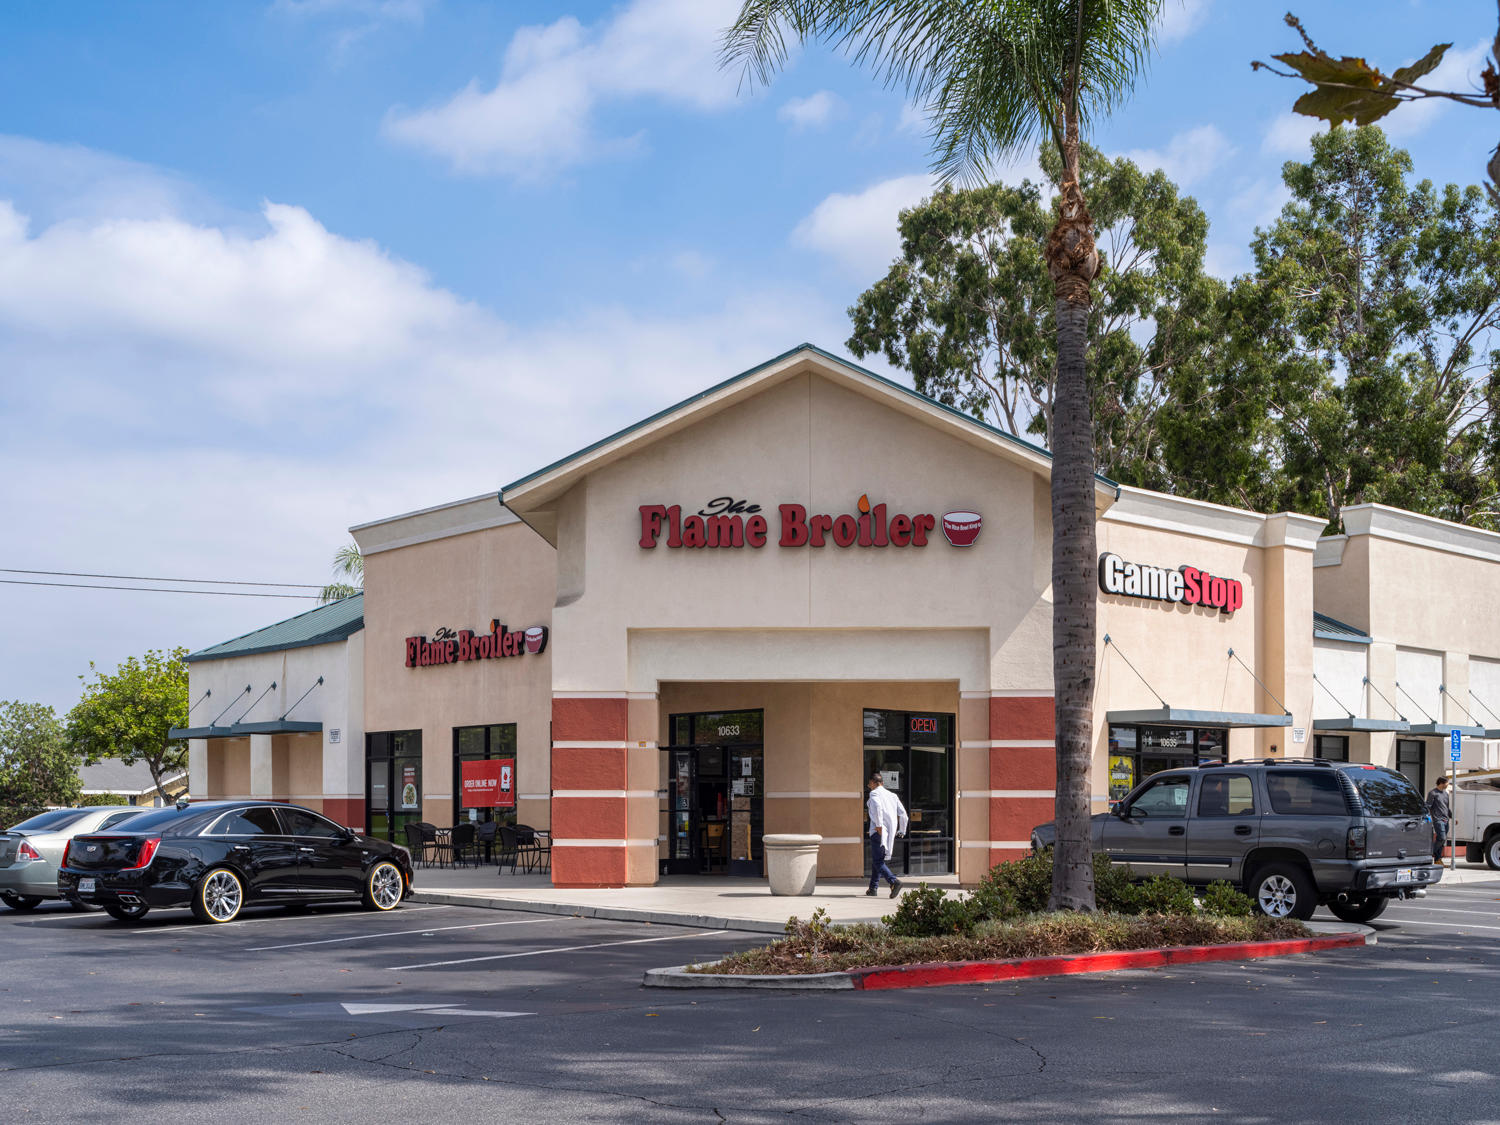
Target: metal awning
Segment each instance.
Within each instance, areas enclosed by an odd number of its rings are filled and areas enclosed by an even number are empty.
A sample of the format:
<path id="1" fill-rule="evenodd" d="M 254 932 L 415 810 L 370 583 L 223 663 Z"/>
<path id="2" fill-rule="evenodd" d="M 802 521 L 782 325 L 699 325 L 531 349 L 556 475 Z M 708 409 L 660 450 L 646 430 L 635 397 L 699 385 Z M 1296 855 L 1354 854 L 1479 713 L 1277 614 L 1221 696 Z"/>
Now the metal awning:
<path id="1" fill-rule="evenodd" d="M 1452 730 L 1458 730 L 1463 738 L 1486 738 L 1486 728 L 1476 725 L 1453 724 L 1431 722 L 1419 724 L 1410 724 L 1409 733 L 1415 735 L 1445 737 L 1449 737 Z"/>
<path id="2" fill-rule="evenodd" d="M 321 733 L 324 725 L 317 721 L 296 721 L 283 719 L 260 722 L 236 723 L 225 726 L 212 726 L 181 728 L 171 728 L 168 737 L 175 739 L 195 739 L 240 737 L 252 734 Z"/>
<path id="3" fill-rule="evenodd" d="M 1109 723 L 1177 726 L 1186 727 L 1289 727 L 1293 723 L 1291 714 L 1265 714 L 1186 709 L 1164 706 L 1159 708 L 1122 711 L 1107 711 L 1106 718 Z"/>
<path id="4" fill-rule="evenodd" d="M 1410 723 L 1403 719 L 1374 719 L 1349 716 L 1344 718 L 1315 719 L 1312 724 L 1314 731 L 1329 731 L 1341 733 L 1405 733 L 1412 729 Z"/>

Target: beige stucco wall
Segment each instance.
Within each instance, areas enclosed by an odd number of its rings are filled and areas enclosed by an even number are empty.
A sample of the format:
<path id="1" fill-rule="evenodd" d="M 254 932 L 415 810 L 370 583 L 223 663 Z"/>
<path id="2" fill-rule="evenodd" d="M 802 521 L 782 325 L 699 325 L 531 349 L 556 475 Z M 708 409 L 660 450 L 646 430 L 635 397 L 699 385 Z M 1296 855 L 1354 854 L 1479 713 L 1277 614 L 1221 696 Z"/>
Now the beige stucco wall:
<path id="1" fill-rule="evenodd" d="M 553 637 L 544 653 L 426 667 L 405 667 L 405 637 L 421 634 L 431 638 L 441 626 L 485 632 L 494 618 L 513 630 L 547 624 L 555 595 L 555 562 L 552 548 L 523 523 L 511 523 L 365 554 L 364 698 L 366 731 L 422 730 L 423 755 L 422 818 L 441 825 L 453 823 L 453 729 L 460 726 L 517 723 L 518 818 L 524 823 L 545 828 L 548 822 Z"/>

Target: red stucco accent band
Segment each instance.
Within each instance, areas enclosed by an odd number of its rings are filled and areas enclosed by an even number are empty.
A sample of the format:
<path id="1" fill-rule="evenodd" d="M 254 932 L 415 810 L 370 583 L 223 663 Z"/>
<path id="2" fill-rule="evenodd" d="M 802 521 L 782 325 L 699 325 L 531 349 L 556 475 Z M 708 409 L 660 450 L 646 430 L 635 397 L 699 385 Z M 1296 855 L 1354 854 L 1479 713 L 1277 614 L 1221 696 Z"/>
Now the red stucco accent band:
<path id="1" fill-rule="evenodd" d="M 624 839 L 627 835 L 627 803 L 625 797 L 553 797 L 551 813 L 551 834 L 554 839 Z"/>
<path id="2" fill-rule="evenodd" d="M 552 884 L 558 888 L 623 887 L 626 881 L 626 850 L 622 847 L 608 848 L 566 846 L 552 848 Z"/>
<path id="3" fill-rule="evenodd" d="M 627 737 L 627 720 L 628 704 L 626 698 L 578 698 L 554 697 L 552 704 L 552 741 L 624 741 Z"/>
<path id="4" fill-rule="evenodd" d="M 990 857 L 989 862 L 991 867 L 1001 863 L 1023 858 L 1027 853 L 1027 849 L 990 849 Z"/>
<path id="5" fill-rule="evenodd" d="M 1021 841 L 1030 839 L 1031 830 L 1038 825 L 1054 820 L 1055 802 L 1051 797 L 1039 798 L 990 798 L 990 840 Z"/>
<path id="6" fill-rule="evenodd" d="M 322 809 L 325 816 L 340 824 L 360 831 L 364 830 L 365 804 L 363 798 L 349 798 L 345 799 L 323 798 Z"/>
<path id="7" fill-rule="evenodd" d="M 1050 696 L 1023 697 L 1019 696 L 995 697 L 990 698 L 990 740 L 1030 740 L 1053 739 L 1055 730 L 1054 699 Z"/>
<path id="8" fill-rule="evenodd" d="M 1056 788 L 1056 752 L 1053 746 L 1035 747 L 990 748 L 990 789 L 995 790 L 1051 790 Z"/>
<path id="9" fill-rule="evenodd" d="M 627 757 L 624 749 L 554 747 L 552 751 L 552 789 L 557 790 L 622 790 L 627 788 Z"/>
<path id="10" fill-rule="evenodd" d="M 1256 942 L 1101 953 L 1007 961 L 934 963 L 851 971 L 856 988 L 867 990 L 904 988 L 997 981 L 1135 968 L 1155 968 L 1173 965 L 1273 957 L 1365 945 L 1364 933 L 1352 933 L 1297 940 Z"/>

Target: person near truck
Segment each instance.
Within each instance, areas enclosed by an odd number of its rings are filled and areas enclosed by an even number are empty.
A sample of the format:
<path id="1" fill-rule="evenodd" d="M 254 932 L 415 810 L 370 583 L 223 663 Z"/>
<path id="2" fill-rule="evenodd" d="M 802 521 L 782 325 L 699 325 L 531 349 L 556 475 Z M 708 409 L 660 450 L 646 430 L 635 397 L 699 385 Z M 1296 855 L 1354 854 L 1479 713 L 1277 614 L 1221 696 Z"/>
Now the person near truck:
<path id="1" fill-rule="evenodd" d="M 893 852 L 895 839 L 906 832 L 909 825 L 908 813 L 897 796 L 884 786 L 881 773 L 877 770 L 868 780 L 867 810 L 869 819 L 869 843 L 871 855 L 871 878 L 867 896 L 877 895 L 880 878 L 885 878 L 890 886 L 890 897 L 895 898 L 900 892 L 902 884 L 889 868 L 886 860 Z"/>
<path id="2" fill-rule="evenodd" d="M 1451 816 L 1451 796 L 1448 790 L 1448 776 L 1439 776 L 1434 787 L 1427 796 L 1425 804 L 1433 825 L 1433 852 L 1435 859 L 1441 862 L 1445 853 Z"/>

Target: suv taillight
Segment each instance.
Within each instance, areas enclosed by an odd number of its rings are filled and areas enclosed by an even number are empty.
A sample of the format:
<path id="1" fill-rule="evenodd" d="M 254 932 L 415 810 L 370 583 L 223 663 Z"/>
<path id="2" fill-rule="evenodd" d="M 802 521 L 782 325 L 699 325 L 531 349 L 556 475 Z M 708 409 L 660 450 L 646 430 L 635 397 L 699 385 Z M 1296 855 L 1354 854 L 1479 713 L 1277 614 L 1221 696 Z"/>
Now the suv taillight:
<path id="1" fill-rule="evenodd" d="M 161 837 L 153 837 L 144 841 L 137 862 L 131 866 L 121 870 L 137 870 L 147 867 L 151 862 L 161 842 Z"/>
<path id="2" fill-rule="evenodd" d="M 40 860 L 42 857 L 39 852 L 26 841 L 22 840 L 19 844 L 16 855 L 18 859 L 27 860 Z"/>
<path id="3" fill-rule="evenodd" d="M 1346 858 L 1350 860 L 1361 860 L 1366 857 L 1367 837 L 1367 829 L 1363 826 L 1353 826 L 1347 829 L 1346 842 Z"/>

